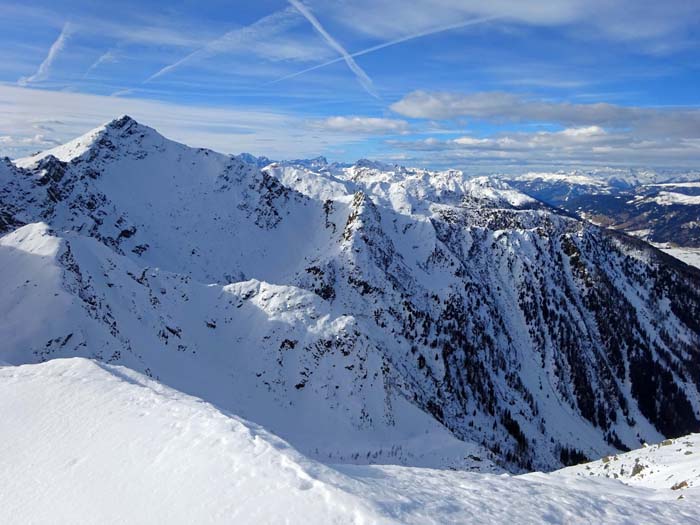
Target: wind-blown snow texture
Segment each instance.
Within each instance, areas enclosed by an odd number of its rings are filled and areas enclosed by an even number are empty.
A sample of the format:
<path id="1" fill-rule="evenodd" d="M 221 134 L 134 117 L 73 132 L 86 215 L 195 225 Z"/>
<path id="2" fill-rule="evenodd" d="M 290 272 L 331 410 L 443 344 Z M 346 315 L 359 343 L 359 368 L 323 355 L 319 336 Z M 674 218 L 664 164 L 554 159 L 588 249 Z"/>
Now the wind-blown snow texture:
<path id="1" fill-rule="evenodd" d="M 652 447 L 599 462 L 549 474 L 501 475 L 391 466 L 323 465 L 305 457 L 288 444 L 253 423 L 220 411 L 199 399 L 182 394 L 129 369 L 73 357 L 36 365 L 0 367 L 0 440 L 4 449 L 0 457 L 0 520 L 4 524 L 47 523 L 143 524 L 158 523 L 260 523 L 348 524 L 549 523 L 699 523 L 697 434 L 659 448 Z M 622 480 L 606 479 L 606 474 L 625 471 Z"/>
<path id="2" fill-rule="evenodd" d="M 510 469 L 548 469 L 700 430 L 700 273 L 644 243 L 565 216 L 503 183 L 484 178 L 468 180 L 458 171 L 426 172 L 362 161 L 351 167 L 313 163 L 273 163 L 260 170 L 258 159 L 227 156 L 174 143 L 125 116 L 66 145 L 22 161 L 0 163 L 0 206 L 2 283 L 0 337 L 5 342 L 0 360 L 11 364 L 34 363 L 58 357 L 81 356 L 124 365 L 264 426 L 313 458 L 340 463 L 387 463 L 494 470 L 494 462 Z"/>

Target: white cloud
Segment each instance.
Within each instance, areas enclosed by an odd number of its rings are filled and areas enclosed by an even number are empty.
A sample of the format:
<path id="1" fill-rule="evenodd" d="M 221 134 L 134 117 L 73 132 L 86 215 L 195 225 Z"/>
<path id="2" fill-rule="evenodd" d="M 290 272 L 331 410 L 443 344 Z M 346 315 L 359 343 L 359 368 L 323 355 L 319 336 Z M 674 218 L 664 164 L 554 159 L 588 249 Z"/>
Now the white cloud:
<path id="1" fill-rule="evenodd" d="M 531 24 L 551 25 L 567 23 L 579 17 L 585 8 L 585 0 L 559 0 L 555 2 L 548 0 L 493 0 L 486 2 L 482 0 L 413 0 L 408 4 L 402 0 L 358 0 L 351 2 L 327 2 L 318 0 L 315 5 L 329 16 L 333 16 L 336 21 L 375 38 L 395 38 L 427 30 L 431 27 L 454 24 L 456 20 L 464 20 L 475 17 L 503 17 L 512 21 Z"/>
<path id="2" fill-rule="evenodd" d="M 118 57 L 115 51 L 111 50 L 108 50 L 98 57 L 98 59 L 94 61 L 86 71 L 84 76 L 88 75 L 97 68 L 104 64 L 114 63 L 118 61 Z"/>
<path id="3" fill-rule="evenodd" d="M 61 32 L 50 48 L 46 57 L 35 73 L 28 77 L 23 77 L 18 80 L 18 84 L 25 86 L 38 81 L 46 80 L 49 76 L 52 65 L 64 47 L 72 32 L 73 28 L 69 22 L 65 23 Z"/>
<path id="4" fill-rule="evenodd" d="M 393 111 L 405 117 L 428 119 L 453 119 L 461 117 L 498 122 L 554 123 L 569 127 L 601 126 L 607 128 L 630 129 L 640 136 L 670 136 L 680 138 L 700 137 L 700 108 L 654 108 L 618 105 L 605 103 L 577 104 L 526 98 L 516 94 L 501 92 L 486 92 L 462 94 L 454 93 L 415 91 L 390 106 Z"/>
<path id="5" fill-rule="evenodd" d="M 35 134 L 34 136 L 20 137 L 5 135 L 0 136 L 0 144 L 15 146 L 26 146 L 39 147 L 52 146 L 60 144 L 59 142 L 53 139 L 49 139 L 41 134 Z"/>
<path id="6" fill-rule="evenodd" d="M 175 24 L 171 17 L 161 16 L 156 12 L 136 11 L 126 3 L 113 2 L 102 5 L 101 16 L 91 16 L 83 10 L 71 9 L 71 23 L 81 35 L 89 35 L 108 39 L 148 45 L 191 48 L 202 44 L 204 35 L 190 24 L 191 20 L 182 20 Z M 55 1 L 52 7 L 29 6 L 30 2 L 15 4 L 10 1 L 2 1 L 0 5 L 0 19 L 18 24 L 35 26 L 41 24 L 46 27 L 56 27 L 57 20 L 64 18 L 66 8 Z"/>
<path id="7" fill-rule="evenodd" d="M 503 133 L 487 137 L 465 136 L 443 140 L 432 137 L 423 140 L 403 141 L 390 141 L 391 145 L 397 149 L 412 152 L 419 158 L 430 158 L 434 165 L 442 165 L 452 167 L 465 167 L 473 164 L 489 166 L 493 169 L 500 166 L 526 166 L 531 165 L 557 167 L 574 166 L 674 167 L 695 167 L 700 161 L 700 140 L 672 139 L 661 136 L 654 138 L 640 138 L 626 132 L 611 132 L 597 126 L 587 126 L 556 131 L 520 132 Z"/>
<path id="8" fill-rule="evenodd" d="M 332 132 L 339 132 L 365 134 L 403 134 L 408 132 L 409 126 L 405 120 L 353 116 L 349 117 L 341 116 L 336 116 L 321 120 L 311 121 L 310 126 L 317 129 Z"/>
<path id="9" fill-rule="evenodd" d="M 203 46 L 180 59 L 163 67 L 148 78 L 147 82 L 154 80 L 185 65 L 194 64 L 209 57 L 220 54 L 243 52 L 269 60 L 293 60 L 300 61 L 321 60 L 329 57 L 326 49 L 307 39 L 300 39 L 286 33 L 301 23 L 303 19 L 295 8 L 289 7 L 266 16 L 247 26 L 229 31 L 220 37 L 210 41 Z"/>
<path id="10" fill-rule="evenodd" d="M 561 132 L 564 136 L 575 138 L 587 138 L 599 136 L 605 134 L 605 131 L 601 127 L 597 126 L 586 126 L 588 127 L 574 128 L 570 128 L 566 129 Z"/>
<path id="11" fill-rule="evenodd" d="M 351 131 L 331 133 L 323 133 L 318 129 L 308 126 L 307 117 L 291 113 L 278 112 L 262 109 L 235 109 L 228 107 L 204 106 L 167 103 L 144 99 L 112 97 L 25 88 L 0 84 L 0 136 L 6 137 L 0 144 L 0 154 L 15 157 L 26 155 L 45 145 L 38 142 L 36 123 L 50 123 L 51 130 L 42 131 L 46 145 L 65 142 L 123 114 L 128 114 L 139 121 L 156 129 L 168 137 L 196 147 L 205 147 L 226 153 L 237 153 L 245 151 L 274 158 L 297 158 L 322 154 L 339 145 L 357 141 L 362 135 Z"/>

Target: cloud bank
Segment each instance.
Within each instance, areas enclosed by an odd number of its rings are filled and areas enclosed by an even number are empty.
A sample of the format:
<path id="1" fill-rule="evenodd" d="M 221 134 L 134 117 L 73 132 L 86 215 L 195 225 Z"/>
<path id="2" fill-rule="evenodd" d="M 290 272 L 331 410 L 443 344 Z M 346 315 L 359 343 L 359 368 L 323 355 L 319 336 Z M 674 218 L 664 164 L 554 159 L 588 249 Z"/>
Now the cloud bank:
<path id="1" fill-rule="evenodd" d="M 617 105 L 606 103 L 578 104 L 529 98 L 506 92 L 453 93 L 414 91 L 390 106 L 393 111 L 405 117 L 442 120 L 462 117 L 500 123 L 508 122 L 523 123 L 553 123 L 568 127 L 599 126 L 615 129 L 628 129 L 640 136 L 656 136 L 660 135 L 683 138 L 700 138 L 700 108 L 655 108 Z"/>

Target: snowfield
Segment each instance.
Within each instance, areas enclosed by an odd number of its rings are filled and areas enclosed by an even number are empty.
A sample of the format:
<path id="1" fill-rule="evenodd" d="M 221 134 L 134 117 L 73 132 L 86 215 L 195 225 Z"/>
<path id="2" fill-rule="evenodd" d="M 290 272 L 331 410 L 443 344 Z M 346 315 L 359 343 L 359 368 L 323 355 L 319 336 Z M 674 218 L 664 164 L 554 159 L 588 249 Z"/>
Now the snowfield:
<path id="1" fill-rule="evenodd" d="M 43 364 L 0 367 L 0 443 L 0 522 L 5 524 L 82 523 L 90 524 L 211 523 L 369 524 L 486 523 L 700 523 L 700 503 L 697 476 L 700 440 L 694 435 L 659 448 L 652 446 L 608 461 L 630 472 L 639 456 L 647 466 L 637 483 L 630 475 L 607 480 L 603 461 L 548 474 L 513 476 L 391 466 L 334 466 L 312 461 L 264 429 L 218 409 L 200 399 L 179 393 L 127 368 L 76 358 L 54 360 Z M 671 491 L 669 484 L 687 480 L 688 486 Z"/>
<path id="2" fill-rule="evenodd" d="M 700 196 L 692 195 L 688 195 L 680 193 L 661 191 L 654 199 L 655 202 L 663 206 L 678 205 L 700 205 Z"/>
<path id="3" fill-rule="evenodd" d="M 700 248 L 676 247 L 671 247 L 664 243 L 655 245 L 662 251 L 680 260 L 689 265 L 700 269 Z"/>

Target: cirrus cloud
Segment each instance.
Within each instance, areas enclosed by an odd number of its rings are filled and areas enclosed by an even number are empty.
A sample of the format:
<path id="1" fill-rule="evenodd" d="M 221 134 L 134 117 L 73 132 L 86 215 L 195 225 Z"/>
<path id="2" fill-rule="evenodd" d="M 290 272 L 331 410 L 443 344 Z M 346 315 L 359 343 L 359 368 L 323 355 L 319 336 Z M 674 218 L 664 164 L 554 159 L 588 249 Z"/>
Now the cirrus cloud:
<path id="1" fill-rule="evenodd" d="M 526 26 L 559 27 L 571 30 L 575 34 L 591 35 L 611 41 L 636 42 L 640 51 L 658 52 L 660 43 L 668 50 L 672 48 L 687 35 L 692 33 L 700 20 L 700 2 L 684 0 L 669 0 L 662 2 L 647 0 L 542 0 L 492 0 L 488 2 L 475 0 L 412 0 L 409 9 L 403 0 L 356 0 L 352 2 L 331 2 L 315 0 L 319 10 L 332 17 L 339 23 L 374 37 L 391 38 L 425 30 L 432 26 L 452 23 L 472 17 L 483 17 L 494 16 L 504 19 L 504 24 Z"/>

